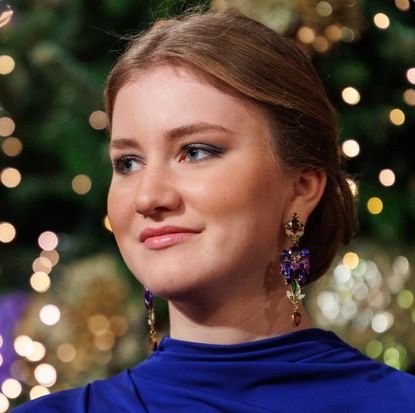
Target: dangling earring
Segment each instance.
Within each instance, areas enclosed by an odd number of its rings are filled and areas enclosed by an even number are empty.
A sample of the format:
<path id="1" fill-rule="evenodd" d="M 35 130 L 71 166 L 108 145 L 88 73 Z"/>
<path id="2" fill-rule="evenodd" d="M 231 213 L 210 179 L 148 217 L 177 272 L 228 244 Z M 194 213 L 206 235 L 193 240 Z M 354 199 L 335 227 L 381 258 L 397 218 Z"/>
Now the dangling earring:
<path id="1" fill-rule="evenodd" d="M 149 289 L 145 287 L 144 290 L 144 299 L 145 305 L 148 311 L 147 321 L 149 328 L 149 342 L 150 348 L 153 352 L 157 349 L 157 341 L 155 325 L 155 321 L 154 300 L 155 296 Z"/>
<path id="2" fill-rule="evenodd" d="M 280 263 L 281 261 L 280 272 L 284 277 L 286 284 L 290 286 L 290 290 L 287 291 L 287 296 L 294 306 L 292 317 L 292 324 L 296 327 L 301 323 L 301 315 L 299 311 L 302 299 L 306 296 L 301 291 L 301 287 L 306 281 L 309 275 L 310 268 L 310 264 L 309 260 L 310 252 L 307 248 L 299 249 L 299 242 L 304 233 L 304 224 L 300 221 L 298 213 L 294 213 L 290 221 L 285 224 L 285 231 L 291 242 L 290 250 L 283 250 L 280 255 Z"/>

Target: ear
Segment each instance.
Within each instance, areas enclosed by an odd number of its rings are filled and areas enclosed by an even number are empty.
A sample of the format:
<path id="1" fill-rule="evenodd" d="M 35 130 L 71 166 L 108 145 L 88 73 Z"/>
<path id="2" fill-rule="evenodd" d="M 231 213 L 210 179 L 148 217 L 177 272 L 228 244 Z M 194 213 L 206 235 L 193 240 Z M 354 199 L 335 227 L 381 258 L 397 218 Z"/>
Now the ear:
<path id="1" fill-rule="evenodd" d="M 327 180 L 327 175 L 325 171 L 307 168 L 302 170 L 299 172 L 294 174 L 292 184 L 292 195 L 286 211 L 287 216 L 285 218 L 287 222 L 291 217 L 294 212 L 298 213 L 301 221 L 305 224 L 307 221 L 310 214 L 318 204 L 323 194 Z"/>

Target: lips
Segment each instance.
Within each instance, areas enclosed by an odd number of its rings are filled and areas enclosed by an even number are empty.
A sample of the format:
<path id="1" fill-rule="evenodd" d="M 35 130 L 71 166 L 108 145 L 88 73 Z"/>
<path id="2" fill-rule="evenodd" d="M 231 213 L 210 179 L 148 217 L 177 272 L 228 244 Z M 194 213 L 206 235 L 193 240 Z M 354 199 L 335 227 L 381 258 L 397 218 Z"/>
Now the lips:
<path id="1" fill-rule="evenodd" d="M 199 233 L 202 231 L 182 227 L 172 226 L 166 226 L 159 228 L 147 228 L 140 233 L 139 238 L 140 242 L 144 243 L 148 238 L 159 237 L 164 235 L 171 234 Z"/>

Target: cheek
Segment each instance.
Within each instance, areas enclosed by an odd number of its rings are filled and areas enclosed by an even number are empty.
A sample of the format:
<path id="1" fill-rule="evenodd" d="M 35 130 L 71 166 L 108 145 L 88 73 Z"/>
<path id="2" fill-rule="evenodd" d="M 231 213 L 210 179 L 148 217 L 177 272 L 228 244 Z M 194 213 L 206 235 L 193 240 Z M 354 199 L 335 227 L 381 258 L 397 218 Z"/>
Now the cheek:
<path id="1" fill-rule="evenodd" d="M 116 184 L 112 182 L 108 193 L 107 204 L 108 215 L 114 235 L 117 237 L 119 231 L 128 226 L 128 223 L 130 212 L 132 209 L 132 201 L 130 191 L 126 191 L 121 188 Z"/>

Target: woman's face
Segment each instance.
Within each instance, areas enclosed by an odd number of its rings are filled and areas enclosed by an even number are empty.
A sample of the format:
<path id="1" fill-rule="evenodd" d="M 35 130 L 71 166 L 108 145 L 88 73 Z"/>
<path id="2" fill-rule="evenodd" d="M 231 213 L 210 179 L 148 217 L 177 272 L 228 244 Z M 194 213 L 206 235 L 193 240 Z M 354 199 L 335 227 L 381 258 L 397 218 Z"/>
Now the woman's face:
<path id="1" fill-rule="evenodd" d="M 108 199 L 108 212 L 112 228 L 124 260 L 135 276 L 154 293 L 167 299 L 178 299 L 193 293 L 232 294 L 239 288 L 251 288 L 262 286 L 267 269 L 279 254 L 279 240 L 284 219 L 289 217 L 290 188 L 289 179 L 272 153 L 267 122 L 261 110 L 248 101 L 226 94 L 182 68 L 161 67 L 151 70 L 139 79 L 124 86 L 117 95 L 113 111 L 110 155 L 115 167 Z"/>

